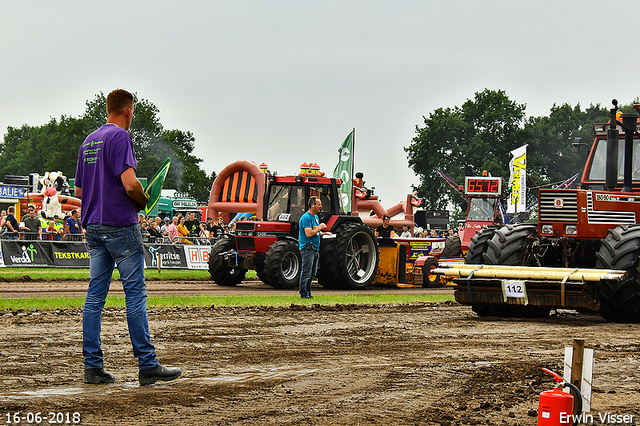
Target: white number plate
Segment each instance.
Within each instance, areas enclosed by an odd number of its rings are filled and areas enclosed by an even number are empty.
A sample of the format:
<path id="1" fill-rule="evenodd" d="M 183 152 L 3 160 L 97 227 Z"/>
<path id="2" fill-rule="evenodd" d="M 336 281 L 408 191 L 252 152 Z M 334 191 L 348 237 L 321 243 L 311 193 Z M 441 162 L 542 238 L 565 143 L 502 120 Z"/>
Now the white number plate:
<path id="1" fill-rule="evenodd" d="M 525 285 L 524 281 L 508 280 L 504 280 L 503 284 L 505 296 L 508 298 L 525 298 Z"/>

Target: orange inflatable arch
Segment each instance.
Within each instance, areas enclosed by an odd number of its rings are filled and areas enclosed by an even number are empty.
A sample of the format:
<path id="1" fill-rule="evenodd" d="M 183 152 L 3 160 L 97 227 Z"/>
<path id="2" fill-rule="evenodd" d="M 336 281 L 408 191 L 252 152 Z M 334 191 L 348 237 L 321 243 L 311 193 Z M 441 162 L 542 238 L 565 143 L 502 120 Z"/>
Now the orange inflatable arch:
<path id="1" fill-rule="evenodd" d="M 266 176 L 255 163 L 245 160 L 239 160 L 224 168 L 217 176 L 212 186 L 207 213 L 207 217 L 213 217 L 214 222 L 221 213 L 232 212 L 241 212 L 254 213 L 259 220 L 263 220 L 263 202 L 265 190 L 265 182 Z"/>

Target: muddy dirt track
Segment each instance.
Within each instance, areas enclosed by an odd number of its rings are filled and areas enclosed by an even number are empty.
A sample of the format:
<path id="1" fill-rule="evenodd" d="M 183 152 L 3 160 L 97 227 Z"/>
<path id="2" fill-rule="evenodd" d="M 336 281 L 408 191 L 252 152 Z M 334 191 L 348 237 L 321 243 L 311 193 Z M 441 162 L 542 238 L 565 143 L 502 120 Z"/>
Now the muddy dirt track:
<path id="1" fill-rule="evenodd" d="M 174 382 L 139 388 L 123 311 L 108 311 L 104 314 L 102 339 L 107 368 L 118 376 L 113 385 L 86 385 L 82 384 L 81 311 L 0 313 L 0 422 L 7 423 L 7 413 L 41 413 L 51 419 L 53 413 L 69 414 L 80 413 L 81 424 L 96 425 L 536 425 L 539 392 L 552 389 L 550 377 L 539 370 L 545 366 L 561 373 L 564 346 L 570 346 L 573 338 L 583 338 L 595 354 L 592 412 L 595 424 L 600 424 L 598 413 L 634 415 L 632 424 L 640 424 L 640 329 L 637 325 L 609 324 L 597 316 L 565 311 L 547 319 L 479 319 L 469 308 L 453 302 L 399 306 L 322 306 L 311 303 L 279 308 L 199 308 L 151 310 L 149 314 L 152 336 L 161 362 L 183 368 L 183 376 Z"/>

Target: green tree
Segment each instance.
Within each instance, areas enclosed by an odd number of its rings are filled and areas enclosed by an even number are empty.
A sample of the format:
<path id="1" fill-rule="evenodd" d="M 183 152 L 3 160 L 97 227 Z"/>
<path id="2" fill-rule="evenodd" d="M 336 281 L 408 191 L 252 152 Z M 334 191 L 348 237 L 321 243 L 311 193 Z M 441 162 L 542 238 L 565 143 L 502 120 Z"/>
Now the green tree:
<path id="1" fill-rule="evenodd" d="M 526 143 L 523 128 L 525 105 L 510 100 L 504 91 L 486 90 L 476 93 L 473 100 L 468 100 L 460 107 L 437 109 L 424 119 L 424 127 L 416 127 L 417 136 L 413 139 L 410 146 L 405 148 L 410 166 L 420 178 L 420 184 L 415 188 L 420 196 L 426 199 L 425 209 L 442 209 L 447 207 L 448 201 L 458 205 L 462 211 L 466 211 L 466 201 L 457 195 L 456 191 L 443 180 L 435 170 L 439 169 L 459 184 L 463 184 L 465 176 L 479 175 L 485 170 L 493 176 L 507 176 L 511 150 Z"/>
<path id="2" fill-rule="evenodd" d="M 47 171 L 61 171 L 69 177 L 74 177 L 79 147 L 87 135 L 105 123 L 107 119 L 106 108 L 106 95 L 100 93 L 86 103 L 85 113 L 79 118 L 63 116 L 59 120 L 53 119 L 47 124 L 35 127 L 24 125 L 19 128 L 8 127 L 8 131 L 0 145 L 0 178 L 6 174 L 23 175 L 34 172 L 42 174 Z M 160 121 L 158 108 L 147 99 L 136 99 L 134 118 L 130 130 L 138 163 L 137 176 L 150 178 L 167 158 L 171 158 L 172 164 L 165 183 L 165 188 L 174 188 L 181 192 L 186 192 L 201 202 L 207 202 L 210 190 L 216 174 L 207 175 L 200 167 L 201 159 L 192 155 L 195 145 L 195 138 L 191 133 L 178 130 L 165 130 Z"/>

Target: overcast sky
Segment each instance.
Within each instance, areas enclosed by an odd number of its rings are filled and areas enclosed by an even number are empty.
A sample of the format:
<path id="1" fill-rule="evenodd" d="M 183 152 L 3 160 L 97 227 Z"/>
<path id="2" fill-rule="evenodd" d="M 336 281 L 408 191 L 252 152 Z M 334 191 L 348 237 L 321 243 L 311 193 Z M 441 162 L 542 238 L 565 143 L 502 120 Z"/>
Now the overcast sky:
<path id="1" fill-rule="evenodd" d="M 203 159 L 205 172 L 218 171 L 239 158 L 266 163 L 281 175 L 297 173 L 300 163 L 314 161 L 330 175 L 337 162 L 339 144 L 356 127 L 356 169 L 363 172 L 368 186 L 374 186 L 385 208 L 404 199 L 418 179 L 408 167 L 405 151 L 425 117 L 439 107 L 457 107 L 483 89 L 504 90 L 512 100 L 527 105 L 528 116 L 547 115 L 553 104 L 609 105 L 614 97 L 627 104 L 640 94 L 640 38 L 635 31 L 640 13 L 640 1 L 543 0 L 524 2 L 511 0 L 317 1 L 100 1 L 4 1 L 0 13 L 0 129 L 4 135 L 8 126 L 41 125 L 62 115 L 79 117 L 95 94 L 122 87 L 157 105 L 164 128 L 191 131 L 196 139 L 195 155 Z M 64 170 L 70 178 L 76 171 Z"/>

